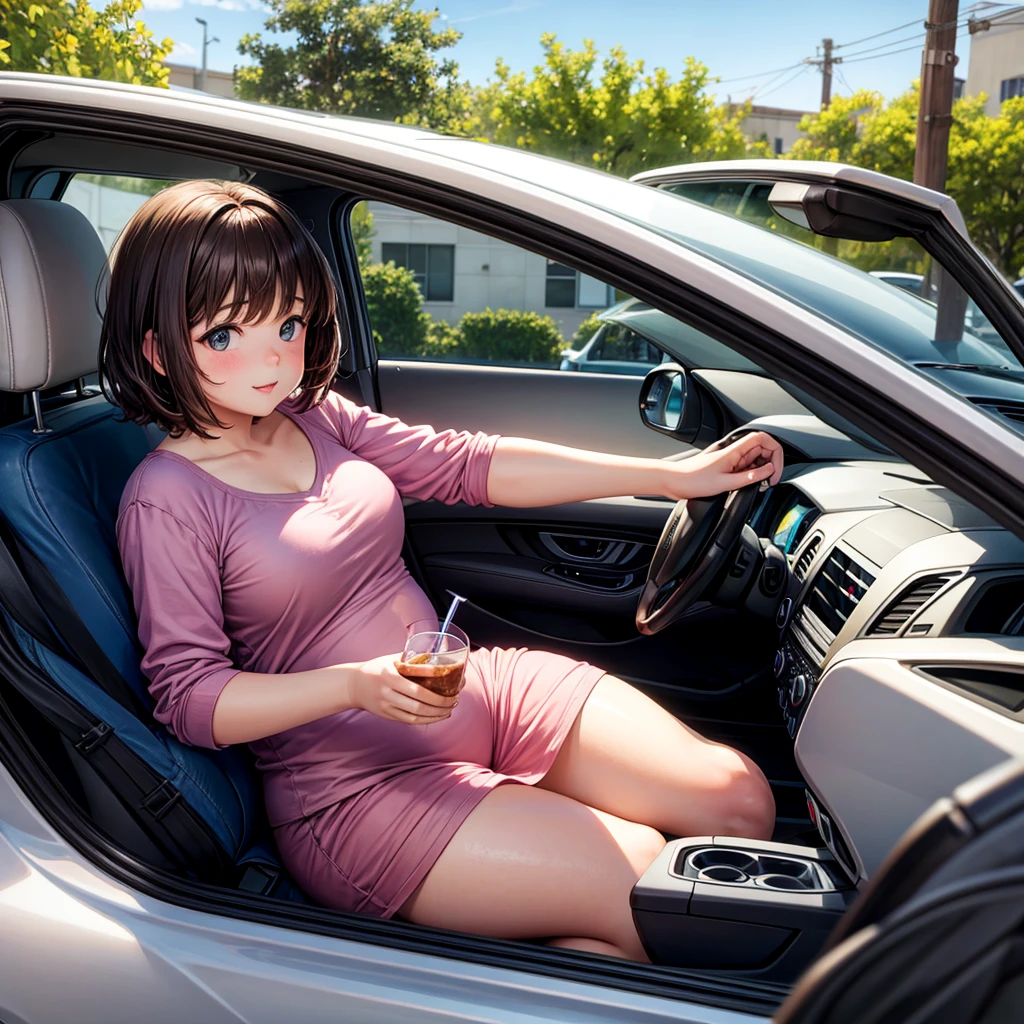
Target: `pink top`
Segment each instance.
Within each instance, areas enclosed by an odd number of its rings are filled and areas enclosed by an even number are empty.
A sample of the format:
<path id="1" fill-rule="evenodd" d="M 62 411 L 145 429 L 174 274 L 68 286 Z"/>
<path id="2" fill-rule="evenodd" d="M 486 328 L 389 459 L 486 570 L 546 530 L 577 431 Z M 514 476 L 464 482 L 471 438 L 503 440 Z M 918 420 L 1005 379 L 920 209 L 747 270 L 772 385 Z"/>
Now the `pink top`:
<path id="1" fill-rule="evenodd" d="M 298 493 L 259 494 L 226 484 L 174 451 L 149 452 L 129 478 L 121 499 L 116 531 L 124 570 L 132 591 L 155 717 L 186 743 L 213 748 L 212 713 L 221 690 L 237 672 L 291 673 L 401 652 L 409 632 L 437 628 L 437 613 L 400 558 L 405 526 L 402 497 L 489 506 L 485 484 L 498 435 L 412 426 L 331 393 L 321 406 L 298 415 L 287 401 L 277 407 L 306 433 L 316 457 L 316 475 L 311 489 Z M 264 775 L 268 815 L 272 826 L 299 819 L 360 791 L 371 776 L 376 782 L 394 740 L 393 723 L 354 708 L 249 744 Z M 406 751 L 393 755 L 395 772 L 408 768 Z"/>

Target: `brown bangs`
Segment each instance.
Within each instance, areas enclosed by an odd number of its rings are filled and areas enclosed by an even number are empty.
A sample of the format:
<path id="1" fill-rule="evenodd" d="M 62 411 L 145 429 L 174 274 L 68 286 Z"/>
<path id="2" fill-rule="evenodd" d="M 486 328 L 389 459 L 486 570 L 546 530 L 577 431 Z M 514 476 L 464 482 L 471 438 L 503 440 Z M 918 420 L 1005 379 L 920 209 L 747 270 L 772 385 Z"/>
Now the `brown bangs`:
<path id="1" fill-rule="evenodd" d="M 176 438 L 187 431 L 209 440 L 208 428 L 222 428 L 202 391 L 190 331 L 202 322 L 259 322 L 288 313 L 301 286 L 306 329 L 305 367 L 296 408 L 302 412 L 322 402 L 335 375 L 340 352 L 335 286 L 327 261 L 309 232 L 285 206 L 258 188 L 240 183 L 202 180 L 178 183 L 154 195 L 135 212 L 114 245 L 100 346 L 100 373 L 105 394 L 134 422 L 156 424 Z M 166 376 L 157 372 L 142 351 L 143 337 L 151 328 Z M 280 308 L 272 309 L 277 295 Z"/>

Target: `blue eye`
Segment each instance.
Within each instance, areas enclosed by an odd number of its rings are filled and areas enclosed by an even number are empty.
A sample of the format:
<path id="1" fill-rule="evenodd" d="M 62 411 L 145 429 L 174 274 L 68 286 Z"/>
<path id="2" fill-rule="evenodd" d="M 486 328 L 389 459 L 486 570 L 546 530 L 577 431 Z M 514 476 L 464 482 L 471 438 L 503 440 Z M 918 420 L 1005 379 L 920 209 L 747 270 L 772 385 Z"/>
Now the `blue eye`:
<path id="1" fill-rule="evenodd" d="M 304 326 L 304 322 L 298 317 L 291 317 L 282 325 L 281 332 L 281 336 L 283 340 L 290 341 L 294 339 L 298 330 L 300 325 Z"/>
<path id="2" fill-rule="evenodd" d="M 207 337 L 206 342 L 212 350 L 221 352 L 227 349 L 230 343 L 231 338 L 230 331 L 226 328 L 219 328 L 214 331 Z"/>

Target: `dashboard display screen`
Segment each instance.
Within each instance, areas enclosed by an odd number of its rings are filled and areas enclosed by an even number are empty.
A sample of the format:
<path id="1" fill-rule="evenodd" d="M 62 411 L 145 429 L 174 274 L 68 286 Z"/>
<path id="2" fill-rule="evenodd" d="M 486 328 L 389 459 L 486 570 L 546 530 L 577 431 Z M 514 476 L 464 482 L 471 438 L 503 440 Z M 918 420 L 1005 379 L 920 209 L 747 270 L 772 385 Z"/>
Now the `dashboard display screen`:
<path id="1" fill-rule="evenodd" d="M 778 524 L 772 537 L 773 544 L 788 555 L 795 549 L 806 532 L 800 528 L 805 521 L 809 522 L 815 518 L 818 511 L 814 505 L 797 503 L 790 507 L 782 517 Z"/>

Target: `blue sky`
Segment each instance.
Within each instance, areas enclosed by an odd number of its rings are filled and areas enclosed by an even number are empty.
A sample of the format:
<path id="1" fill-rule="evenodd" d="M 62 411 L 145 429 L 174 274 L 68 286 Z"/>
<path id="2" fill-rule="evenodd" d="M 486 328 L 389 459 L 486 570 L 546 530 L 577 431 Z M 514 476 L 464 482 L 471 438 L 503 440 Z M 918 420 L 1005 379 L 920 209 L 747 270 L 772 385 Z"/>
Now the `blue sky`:
<path id="1" fill-rule="evenodd" d="M 855 3 L 824 3 L 816 0 L 568 0 L 417 0 L 416 6 L 427 10 L 437 6 L 445 22 L 464 34 L 451 53 L 459 63 L 461 76 L 479 84 L 492 77 L 496 59 L 501 57 L 515 70 L 528 70 L 540 61 L 540 35 L 551 31 L 572 48 L 580 47 L 584 38 L 593 38 L 601 54 L 619 43 L 631 59 L 644 59 L 647 70 L 664 66 L 676 79 L 687 56 L 695 56 L 723 81 L 712 88 L 721 97 L 741 101 L 752 94 L 756 104 L 815 110 L 820 102 L 821 76 L 816 67 L 800 67 L 802 59 L 817 57 L 822 38 L 830 35 L 848 61 L 838 65 L 833 78 L 833 94 L 847 94 L 859 88 L 872 88 L 890 97 L 903 91 L 919 73 L 927 0 L 859 0 Z M 208 67 L 225 71 L 242 62 L 236 44 L 244 33 L 261 31 L 268 11 L 260 0 L 146 0 L 138 16 L 161 38 L 169 35 L 178 44 L 171 60 L 198 66 L 201 61 L 202 26 L 194 22 L 197 16 L 207 20 L 209 35 L 220 39 L 208 47 Z M 966 78 L 970 39 L 965 28 L 957 42 L 957 76 Z M 993 13 L 1005 5 L 963 3 L 961 21 L 971 11 L 986 6 Z M 857 42 L 902 25 L 897 31 Z"/>

